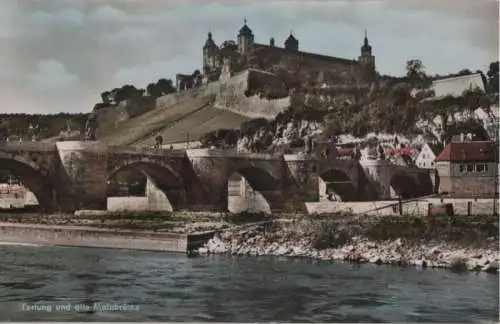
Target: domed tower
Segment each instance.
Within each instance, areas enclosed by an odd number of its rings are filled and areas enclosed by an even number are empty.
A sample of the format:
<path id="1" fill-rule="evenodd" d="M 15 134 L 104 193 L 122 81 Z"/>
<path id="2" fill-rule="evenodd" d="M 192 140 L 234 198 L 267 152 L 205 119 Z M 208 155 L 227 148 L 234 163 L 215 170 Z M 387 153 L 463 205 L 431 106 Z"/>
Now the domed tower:
<path id="1" fill-rule="evenodd" d="M 245 18 L 244 22 L 244 26 L 239 30 L 238 38 L 237 36 L 238 42 L 238 49 L 240 53 L 240 54 L 245 55 L 249 53 L 254 43 L 254 36 L 252 30 L 247 26 L 247 22 Z"/>
<path id="2" fill-rule="evenodd" d="M 217 60 L 218 48 L 212 37 L 212 33 L 210 32 L 209 31 L 207 39 L 204 46 L 203 47 L 203 66 L 204 70 L 211 70 L 215 69 Z"/>
<path id="3" fill-rule="evenodd" d="M 372 54 L 372 48 L 370 44 L 369 43 L 367 36 L 367 32 L 365 29 L 365 36 L 363 45 L 361 48 L 361 56 L 359 56 L 358 60 L 362 66 L 364 66 L 367 72 L 374 73 L 375 71 L 375 58 Z"/>
<path id="4" fill-rule="evenodd" d="M 290 31 L 290 35 L 289 36 L 285 41 L 284 46 L 286 50 L 294 51 L 298 51 L 299 47 L 299 42 L 293 35 L 292 31 Z"/>

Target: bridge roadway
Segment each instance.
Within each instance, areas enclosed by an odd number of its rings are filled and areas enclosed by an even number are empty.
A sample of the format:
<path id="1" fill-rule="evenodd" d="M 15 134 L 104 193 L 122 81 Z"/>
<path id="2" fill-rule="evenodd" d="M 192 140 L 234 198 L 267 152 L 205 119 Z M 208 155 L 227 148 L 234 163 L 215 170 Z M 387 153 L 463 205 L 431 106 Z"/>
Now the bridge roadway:
<path id="1" fill-rule="evenodd" d="M 0 144 L 0 168 L 7 169 L 19 177 L 25 186 L 35 194 L 42 209 L 46 211 L 72 211 L 80 209 L 106 209 L 108 180 L 119 171 L 130 169 L 140 170 L 166 195 L 174 209 L 217 211 L 227 211 L 228 197 L 228 179 L 236 172 L 243 176 L 254 190 L 260 192 L 272 210 L 285 212 L 305 210 L 304 202 L 319 201 L 319 182 L 327 183 L 345 200 L 360 200 L 386 198 L 395 179 L 399 179 L 403 194 L 413 196 L 428 193 L 428 172 L 414 168 L 399 168 L 385 161 L 370 161 L 366 167 L 355 160 L 342 160 L 334 157 L 322 158 L 312 155 L 284 155 L 241 153 L 234 150 L 204 149 L 178 150 L 109 146 L 97 141 L 68 141 L 64 142 L 4 142 Z"/>

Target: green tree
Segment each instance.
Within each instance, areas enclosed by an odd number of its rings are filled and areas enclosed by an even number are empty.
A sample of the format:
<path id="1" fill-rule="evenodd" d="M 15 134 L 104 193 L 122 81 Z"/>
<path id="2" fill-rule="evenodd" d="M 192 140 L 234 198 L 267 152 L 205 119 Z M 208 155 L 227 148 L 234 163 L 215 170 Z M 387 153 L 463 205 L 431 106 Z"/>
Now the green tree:
<path id="1" fill-rule="evenodd" d="M 488 81 L 488 91 L 492 93 L 496 93 L 499 92 L 499 61 L 494 62 L 490 63 L 489 69 L 487 73 Z"/>
<path id="2" fill-rule="evenodd" d="M 420 59 L 413 59 L 406 62 L 406 75 L 410 82 L 412 84 L 416 86 L 422 86 L 423 81 L 428 78 L 427 77 L 425 73 L 425 67 Z"/>

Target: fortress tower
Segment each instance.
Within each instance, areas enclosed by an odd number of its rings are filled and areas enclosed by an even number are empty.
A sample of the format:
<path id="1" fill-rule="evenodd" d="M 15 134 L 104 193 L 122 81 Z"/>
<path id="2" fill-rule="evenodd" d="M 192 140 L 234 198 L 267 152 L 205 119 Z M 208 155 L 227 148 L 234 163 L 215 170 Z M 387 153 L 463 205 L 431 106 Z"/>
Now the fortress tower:
<path id="1" fill-rule="evenodd" d="M 210 32 L 209 31 L 207 39 L 204 46 L 203 47 L 203 67 L 204 73 L 214 70 L 217 66 L 218 61 L 217 57 L 218 53 L 218 47 L 214 41 L 212 37 L 212 33 Z"/>
<path id="2" fill-rule="evenodd" d="M 365 71 L 371 74 L 375 73 L 375 56 L 372 55 L 372 48 L 370 44 L 369 43 L 367 36 L 367 32 L 365 29 L 365 36 L 363 45 L 361 48 L 361 56 L 359 56 L 358 60 L 360 64 L 364 67 Z"/>
<path id="3" fill-rule="evenodd" d="M 284 48 L 287 50 L 292 51 L 298 51 L 299 49 L 299 42 L 293 35 L 292 31 L 290 31 L 290 35 L 289 36 L 286 40 L 284 44 Z"/>
<path id="4" fill-rule="evenodd" d="M 251 52 L 254 42 L 254 36 L 252 30 L 248 27 L 246 18 L 244 21 L 244 25 L 239 31 L 238 38 L 237 36 L 238 49 L 239 53 L 243 55 L 246 55 Z"/>

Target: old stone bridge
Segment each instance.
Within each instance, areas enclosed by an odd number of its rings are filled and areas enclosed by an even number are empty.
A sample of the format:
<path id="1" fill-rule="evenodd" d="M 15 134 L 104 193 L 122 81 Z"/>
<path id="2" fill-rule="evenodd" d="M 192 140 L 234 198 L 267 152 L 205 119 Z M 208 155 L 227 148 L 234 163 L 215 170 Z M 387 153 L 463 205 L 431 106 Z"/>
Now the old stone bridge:
<path id="1" fill-rule="evenodd" d="M 231 151 L 202 149 L 188 150 L 172 150 L 108 146 L 100 142 L 69 141 L 65 142 L 5 142 L 0 144 L 0 169 L 8 169 L 18 177 L 37 197 L 40 207 L 46 211 L 73 211 L 79 209 L 106 209 L 108 180 L 119 171 L 131 168 L 139 170 L 165 194 L 174 209 L 195 210 L 226 211 L 228 207 L 228 180 L 232 174 L 237 173 L 244 177 L 250 186 L 264 197 L 273 211 L 299 211 L 305 208 L 305 202 L 319 201 L 321 185 L 332 188 L 343 200 L 363 200 L 386 199 L 390 196 L 391 188 L 403 196 L 416 196 L 430 193 L 433 187 L 427 171 L 415 168 L 398 167 L 385 161 L 369 161 L 365 166 L 354 160 L 343 160 L 333 157 L 325 158 L 309 155 L 290 155 L 244 154 Z"/>

